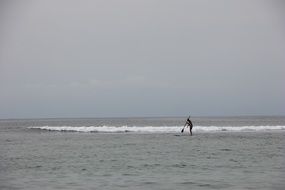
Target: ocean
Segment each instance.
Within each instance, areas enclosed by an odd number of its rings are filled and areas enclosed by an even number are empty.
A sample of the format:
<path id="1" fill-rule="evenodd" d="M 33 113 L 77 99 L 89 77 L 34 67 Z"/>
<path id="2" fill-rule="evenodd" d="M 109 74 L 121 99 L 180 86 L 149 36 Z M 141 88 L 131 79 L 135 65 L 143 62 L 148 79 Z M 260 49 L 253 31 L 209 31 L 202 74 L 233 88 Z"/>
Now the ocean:
<path id="1" fill-rule="evenodd" d="M 285 189 L 285 117 L 269 116 L 254 117 L 195 117 L 191 118 L 194 125 L 193 136 L 189 136 L 189 128 L 180 133 L 186 118 L 178 117 L 144 118 L 95 118 L 45 119 L 14 119 L 0 120 L 0 190 L 24 189 L 29 190 L 44 189 L 48 190 L 57 189 L 97 189 L 101 190 L 140 189 L 164 190 L 182 189 Z"/>

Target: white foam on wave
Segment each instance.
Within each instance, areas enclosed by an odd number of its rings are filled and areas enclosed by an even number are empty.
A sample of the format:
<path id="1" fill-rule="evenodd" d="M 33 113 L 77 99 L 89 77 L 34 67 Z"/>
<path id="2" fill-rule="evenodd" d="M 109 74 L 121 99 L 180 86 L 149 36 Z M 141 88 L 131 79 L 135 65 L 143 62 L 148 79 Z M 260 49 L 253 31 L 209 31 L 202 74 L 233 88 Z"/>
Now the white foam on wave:
<path id="1" fill-rule="evenodd" d="M 50 131 L 58 131 L 81 132 L 87 132 L 110 133 L 129 133 L 127 132 L 134 133 L 179 133 L 181 130 L 183 126 L 122 126 L 118 127 L 114 126 L 83 126 L 79 127 L 69 126 L 34 126 L 28 128 L 33 129 L 38 129 Z M 272 131 L 285 130 L 285 126 L 194 126 L 193 130 L 191 131 L 196 132 L 246 132 L 251 131 L 255 132 L 262 131 Z M 185 128 L 184 132 L 189 133 L 189 128 Z"/>

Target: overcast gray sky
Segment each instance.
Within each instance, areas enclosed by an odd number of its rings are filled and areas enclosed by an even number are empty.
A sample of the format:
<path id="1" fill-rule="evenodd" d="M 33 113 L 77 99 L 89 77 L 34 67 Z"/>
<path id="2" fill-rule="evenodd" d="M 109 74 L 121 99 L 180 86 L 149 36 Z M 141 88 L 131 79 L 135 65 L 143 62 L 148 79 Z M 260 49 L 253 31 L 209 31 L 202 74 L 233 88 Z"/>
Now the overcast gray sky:
<path id="1" fill-rule="evenodd" d="M 285 115 L 285 3 L 277 0 L 195 0 L 96 0 L 92 1 L 50 0 L 30 0 L 26 1 L 14 0 L 0 0 L 0 118 L 74 117 L 166 116 L 184 116 L 190 114 L 197 116 L 242 115 Z"/>

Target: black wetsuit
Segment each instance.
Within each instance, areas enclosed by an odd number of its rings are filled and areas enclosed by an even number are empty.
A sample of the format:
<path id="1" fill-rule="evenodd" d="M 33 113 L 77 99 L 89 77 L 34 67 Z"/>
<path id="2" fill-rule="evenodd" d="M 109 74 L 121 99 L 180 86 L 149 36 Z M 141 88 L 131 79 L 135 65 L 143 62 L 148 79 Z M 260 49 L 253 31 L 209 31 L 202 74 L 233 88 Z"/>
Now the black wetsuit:
<path id="1" fill-rule="evenodd" d="M 192 131 L 193 125 L 190 119 L 188 117 L 187 122 L 187 126 L 188 124 L 190 131 L 191 136 L 192 135 Z"/>

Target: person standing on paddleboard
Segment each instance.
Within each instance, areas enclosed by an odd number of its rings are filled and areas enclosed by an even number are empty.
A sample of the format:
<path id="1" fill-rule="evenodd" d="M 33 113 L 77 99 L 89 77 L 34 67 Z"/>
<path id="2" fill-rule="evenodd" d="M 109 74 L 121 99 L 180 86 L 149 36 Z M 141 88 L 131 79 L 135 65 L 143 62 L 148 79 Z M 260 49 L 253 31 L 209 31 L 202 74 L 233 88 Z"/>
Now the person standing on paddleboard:
<path id="1" fill-rule="evenodd" d="M 192 137 L 192 131 L 193 125 L 191 120 L 190 119 L 190 115 L 187 119 L 185 124 L 181 132 L 182 134 L 184 131 L 185 126 L 188 127 L 189 127 L 190 134 Z"/>

